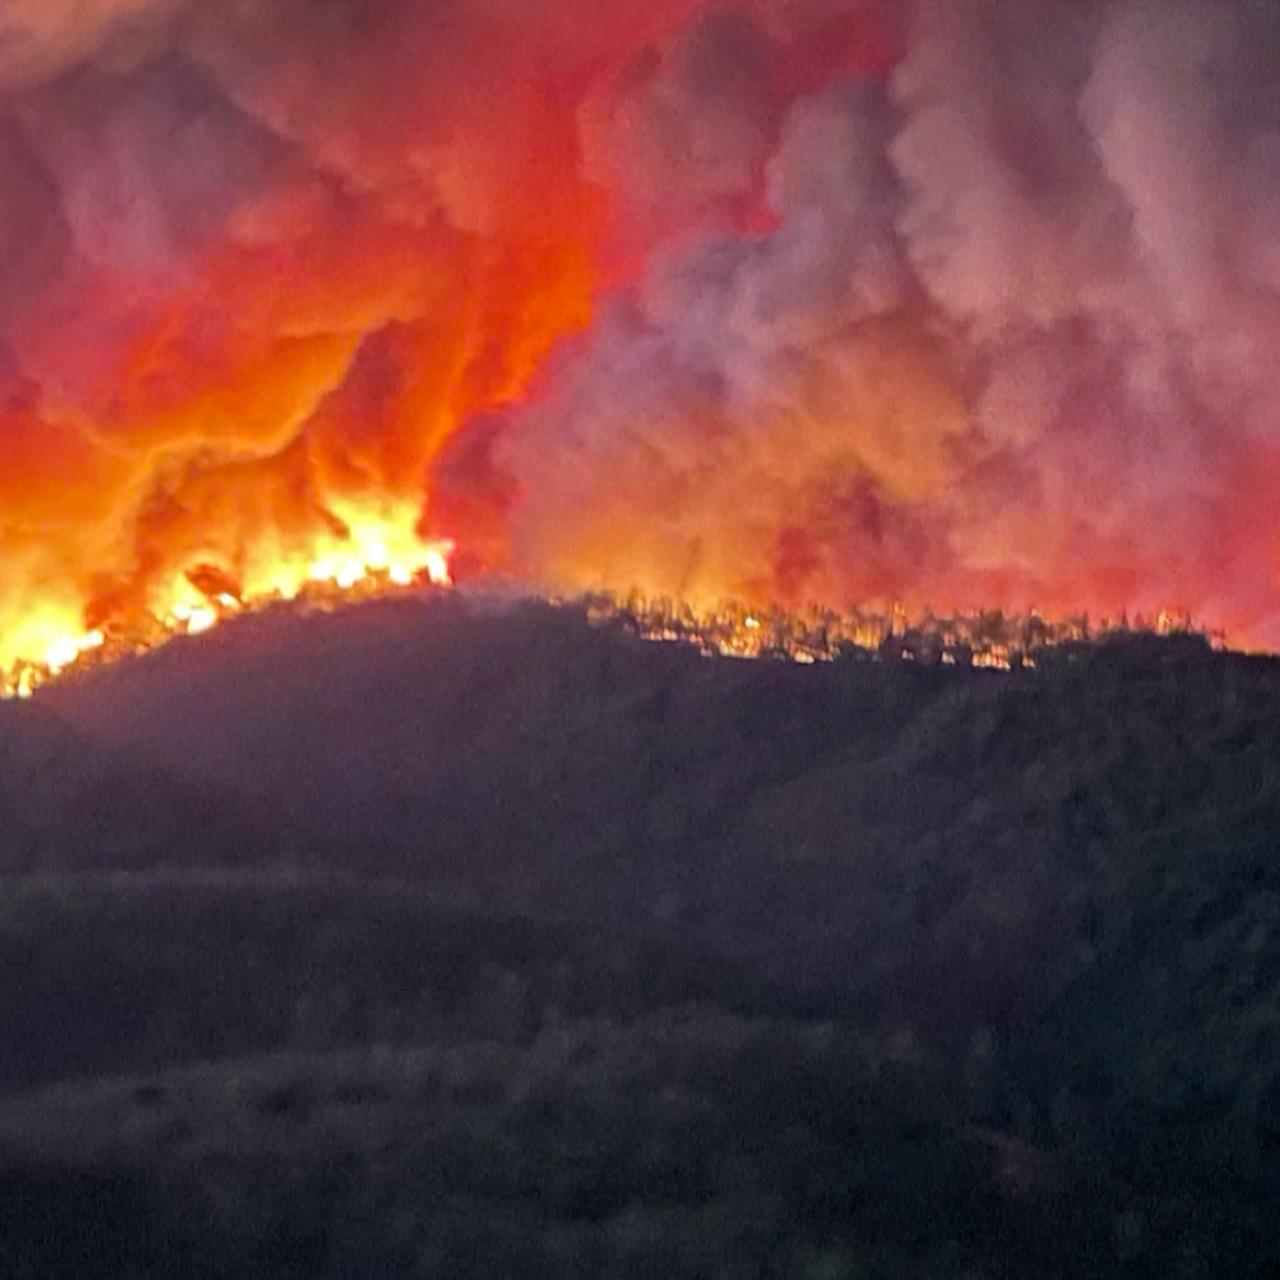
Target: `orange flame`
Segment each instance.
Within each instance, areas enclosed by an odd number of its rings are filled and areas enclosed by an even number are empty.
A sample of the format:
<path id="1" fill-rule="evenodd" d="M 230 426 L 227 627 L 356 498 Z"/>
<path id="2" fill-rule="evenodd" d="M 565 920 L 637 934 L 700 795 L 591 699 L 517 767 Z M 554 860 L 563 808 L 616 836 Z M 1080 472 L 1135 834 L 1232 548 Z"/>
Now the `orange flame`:
<path id="1" fill-rule="evenodd" d="M 60 617 L 55 610 L 33 615 L 17 633 L 18 655 L 0 669 L 0 698 L 28 698 L 43 684 L 100 662 L 149 649 L 176 637 L 203 635 L 230 617 L 274 603 L 304 600 L 321 607 L 333 607 L 349 601 L 408 590 L 422 586 L 441 587 L 451 584 L 449 561 L 455 547 L 447 540 L 423 540 L 414 531 L 416 508 L 404 505 L 381 512 L 348 510 L 349 534 L 343 538 L 333 537 L 315 546 L 312 558 L 282 558 L 267 564 L 241 587 L 217 575 L 177 577 L 155 595 L 146 614 L 110 636 L 100 628 L 77 630 L 69 614 Z M 210 588 L 212 582 L 232 589 Z"/>

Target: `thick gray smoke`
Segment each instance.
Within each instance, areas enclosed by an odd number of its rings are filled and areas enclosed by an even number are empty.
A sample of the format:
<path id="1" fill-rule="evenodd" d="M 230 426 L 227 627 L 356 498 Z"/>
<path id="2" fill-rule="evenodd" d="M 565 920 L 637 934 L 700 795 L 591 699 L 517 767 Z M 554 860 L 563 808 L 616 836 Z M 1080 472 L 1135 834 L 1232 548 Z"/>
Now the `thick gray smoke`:
<path id="1" fill-rule="evenodd" d="M 660 184 L 676 205 L 750 186 L 750 139 L 771 138 L 763 174 L 768 226 L 710 230 L 661 251 L 634 295 L 608 308 L 592 335 L 562 359 L 545 398 L 517 416 L 497 455 L 524 486 L 514 544 L 529 570 L 713 594 L 723 589 L 840 601 L 876 594 L 962 604 L 990 601 L 1099 609 L 1181 607 L 1280 640 L 1272 497 L 1278 430 L 1280 210 L 1280 15 L 1271 4 L 1179 0 L 918 0 L 906 25 L 901 59 L 887 78 L 856 71 L 791 100 L 775 136 L 726 89 L 718 60 L 669 51 L 629 99 L 671 101 L 667 67 L 706 67 L 705 85 L 680 85 L 682 165 L 664 164 Z M 627 114 L 630 152 L 651 156 L 672 136 L 659 113 Z M 723 37 L 754 49 L 739 28 Z"/>
<path id="2" fill-rule="evenodd" d="M 1272 495 L 1280 474 L 1280 12 L 1261 0 L 619 0 L 607 12 L 587 0 L 9 0 L 0 7 L 0 547 L 0 668 L 27 651 L 13 637 L 34 619 L 112 618 L 155 605 L 195 561 L 246 579 L 342 530 L 334 510 L 384 501 L 491 562 L 543 583 L 843 604 L 872 598 L 1077 611 L 1188 609 L 1242 638 L 1280 645 L 1280 538 Z"/>

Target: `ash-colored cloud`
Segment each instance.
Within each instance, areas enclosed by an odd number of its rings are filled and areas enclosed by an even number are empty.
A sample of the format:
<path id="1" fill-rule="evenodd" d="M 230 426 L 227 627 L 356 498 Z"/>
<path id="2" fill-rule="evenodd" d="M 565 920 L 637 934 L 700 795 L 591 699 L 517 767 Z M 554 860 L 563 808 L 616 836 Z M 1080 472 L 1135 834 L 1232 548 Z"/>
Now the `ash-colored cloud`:
<path id="1" fill-rule="evenodd" d="M 143 58 L 164 32 L 167 23 L 178 11 L 186 0 L 8 0 L 0 10 L 0 92 L 27 87 L 50 79 L 88 58 L 98 58 L 122 68 Z"/>
<path id="2" fill-rule="evenodd" d="M 1264 0 L 724 0 L 617 0 L 605 22 L 590 0 L 206 0 L 9 0 L 0 10 L 0 373 L 0 520 L 19 579 L 5 598 L 95 600 L 94 580 L 139 599 L 198 554 L 240 559 L 333 525 L 330 507 L 355 494 L 423 506 L 425 528 L 475 541 L 489 560 L 547 581 L 845 602 L 868 595 L 1095 609 L 1188 607 L 1245 632 L 1280 614 L 1271 483 L 1280 442 L 1280 110 L 1273 87 L 1280 19 Z M 76 497 L 93 476 L 92 520 Z"/>
<path id="3" fill-rule="evenodd" d="M 526 492 L 517 539 L 535 568 L 549 543 L 588 580 L 609 578 L 632 527 L 644 530 L 652 578 L 670 590 L 709 562 L 708 579 L 776 587 L 778 549 L 804 530 L 809 577 L 796 588 L 825 597 L 874 589 L 918 596 L 950 591 L 1026 603 L 1152 608 L 1173 602 L 1247 625 L 1277 584 L 1248 538 L 1268 516 L 1246 517 L 1237 459 L 1275 440 L 1277 298 L 1271 285 L 1277 110 L 1269 84 L 1280 24 L 1264 4 L 922 0 L 909 7 L 904 51 L 886 86 L 822 90 L 796 99 L 765 168 L 769 227 L 659 253 L 631 311 L 621 311 L 554 378 L 546 401 L 515 420 L 506 449 Z M 895 518 L 860 519 L 831 495 L 858 490 L 897 505 Z M 595 510 L 629 513 L 618 536 L 585 532 Z"/>
<path id="4" fill-rule="evenodd" d="M 580 115 L 587 174 L 635 205 L 666 213 L 745 192 L 757 178 L 774 143 L 783 108 L 779 80 L 779 50 L 746 13 L 723 8 L 700 17 L 667 48 L 653 50 L 589 98 Z"/>

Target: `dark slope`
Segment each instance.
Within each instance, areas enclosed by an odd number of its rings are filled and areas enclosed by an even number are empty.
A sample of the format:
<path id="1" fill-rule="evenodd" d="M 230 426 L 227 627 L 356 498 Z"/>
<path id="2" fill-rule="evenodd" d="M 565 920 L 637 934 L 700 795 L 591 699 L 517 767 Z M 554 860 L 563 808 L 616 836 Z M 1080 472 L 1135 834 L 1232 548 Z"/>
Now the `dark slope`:
<path id="1" fill-rule="evenodd" d="M 907 1020 L 1001 1021 L 1042 1003 L 1128 943 L 1163 935 L 1163 923 L 1234 914 L 1275 886 L 1272 849 L 1280 824 L 1280 664 L 1214 654 L 1191 642 L 1134 642 L 1078 652 L 1019 676 L 853 663 L 814 667 L 720 660 L 587 627 L 575 613 L 534 605 L 487 613 L 449 601 L 377 604 L 335 616 L 260 618 L 48 693 L 39 707 L 59 716 L 121 773 L 120 754 L 155 772 L 144 785 L 161 815 L 205 794 L 209 813 L 156 860 L 158 866 L 208 865 L 210 848 L 223 861 L 413 879 L 510 908 L 651 927 L 769 960 L 776 951 L 792 976 L 841 971 L 841 989 L 891 1003 Z M 116 866 L 115 852 L 94 842 L 111 831 L 110 815 L 87 828 L 45 785 L 52 825 L 80 865 Z M 164 777 L 182 779 L 181 802 Z M 233 819 L 240 838 L 221 838 Z"/>
<path id="2" fill-rule="evenodd" d="M 43 874 L 88 868 L 128 870 L 166 865 L 233 865 L 256 854 L 242 805 L 199 779 L 141 754 L 136 756 L 77 731 L 45 705 L 0 702 L 0 874 Z"/>
<path id="3" fill-rule="evenodd" d="M 394 602 L 310 619 L 265 616 L 47 694 L 45 703 L 90 738 L 237 793 L 248 810 L 268 822 L 281 849 L 303 862 L 335 861 L 346 869 L 459 875 L 466 881 L 502 888 L 528 878 L 559 891 L 581 863 L 591 868 L 591 882 L 577 886 L 593 897 L 605 884 L 599 859 L 647 861 L 677 854 L 722 829 L 749 797 L 912 717 L 922 705 L 920 682 L 831 668 L 808 674 L 784 665 L 702 661 L 689 649 L 649 645 L 587 628 L 578 615 L 534 605 L 488 614 L 473 614 L 458 600 L 428 606 Z M 354 836 L 363 861 L 352 868 Z"/>
<path id="4" fill-rule="evenodd" d="M 555 1271 L 556 1240 L 576 1240 L 605 1270 L 634 1245 L 640 1275 L 673 1239 L 720 1240 L 705 1215 L 749 1223 L 751 1195 L 772 1196 L 771 1268 L 734 1274 L 849 1274 L 860 1259 L 876 1274 L 1261 1274 L 1280 1249 L 1269 1208 L 1280 1194 L 1280 665 L 1212 653 L 1190 642 L 1130 642 L 1058 656 L 1018 676 L 855 663 L 813 668 L 718 660 L 589 628 L 575 613 L 538 606 L 482 611 L 457 600 L 373 605 L 330 617 L 264 616 L 47 692 L 34 708 L 0 708 L 0 797 L 41 796 L 39 859 L 10 800 L 0 841 L 11 867 L 258 868 L 277 880 L 81 882 L 9 893 L 0 939 L 0 1036 L 8 1087 L 258 1052 L 503 1043 L 542 1062 L 553 1028 L 591 1041 L 590 1054 L 636 1053 L 643 1082 L 605 1087 L 588 1128 L 627 1114 L 612 1158 L 618 1199 L 599 1220 L 559 1207 L 538 1220 L 523 1167 L 571 1150 L 582 1084 L 569 1059 L 548 1068 L 562 1109 L 527 1151 L 520 1087 L 493 1096 L 500 1117 L 458 1137 L 472 1163 L 441 1212 L 467 1241 L 465 1222 L 496 1223 Z M 636 1088 L 676 1095 L 725 1126 L 702 1192 L 658 1191 L 632 1157 L 674 1139 L 684 1120 L 628 1110 Z M 751 1051 L 644 1077 L 672 1016 L 692 1020 L 708 1060 L 724 1026 L 751 1026 Z M 329 1136 L 315 1139 L 354 1181 L 344 1212 L 375 1194 L 362 1180 L 400 1178 Z M 116 1141 L 113 1169 L 173 1181 L 176 1165 L 142 1138 Z M 219 1161 L 198 1100 L 171 1121 Z M 972 1184 L 975 1196 L 937 1211 L 936 1169 Z M 42 1093 L 21 1104 L 35 1131 L 66 1102 Z M 414 1229 L 418 1262 L 443 1247 L 428 1222 Z M 342 882 L 279 881 L 280 872 L 340 873 Z M 774 1164 L 786 1157 L 798 1200 L 780 1192 Z M 661 1216 L 684 1196 L 699 1222 Z M 359 889 L 359 880 L 391 876 L 402 887 Z M 649 1217 L 626 1219 L 627 1187 Z M 852 1095 L 814 1080 L 860 1079 Z M 52 1032 L 32 991 L 48 992 Z"/>

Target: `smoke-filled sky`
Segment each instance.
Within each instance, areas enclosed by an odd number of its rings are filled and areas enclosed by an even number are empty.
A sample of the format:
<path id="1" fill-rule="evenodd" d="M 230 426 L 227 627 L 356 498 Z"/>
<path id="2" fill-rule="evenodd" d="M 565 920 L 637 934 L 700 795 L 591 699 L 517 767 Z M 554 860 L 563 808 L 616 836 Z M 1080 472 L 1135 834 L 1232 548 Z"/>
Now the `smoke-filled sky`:
<path id="1" fill-rule="evenodd" d="M 452 536 L 461 571 L 491 568 L 558 589 L 594 585 L 836 606 L 873 599 L 1105 612 L 1182 608 L 1255 644 L 1280 643 L 1280 10 L 1267 0 L 280 0 L 0 0 L 0 667 L 57 626 L 106 627 L 165 607 L 195 579 L 248 590 L 268 586 L 350 537 Z"/>

